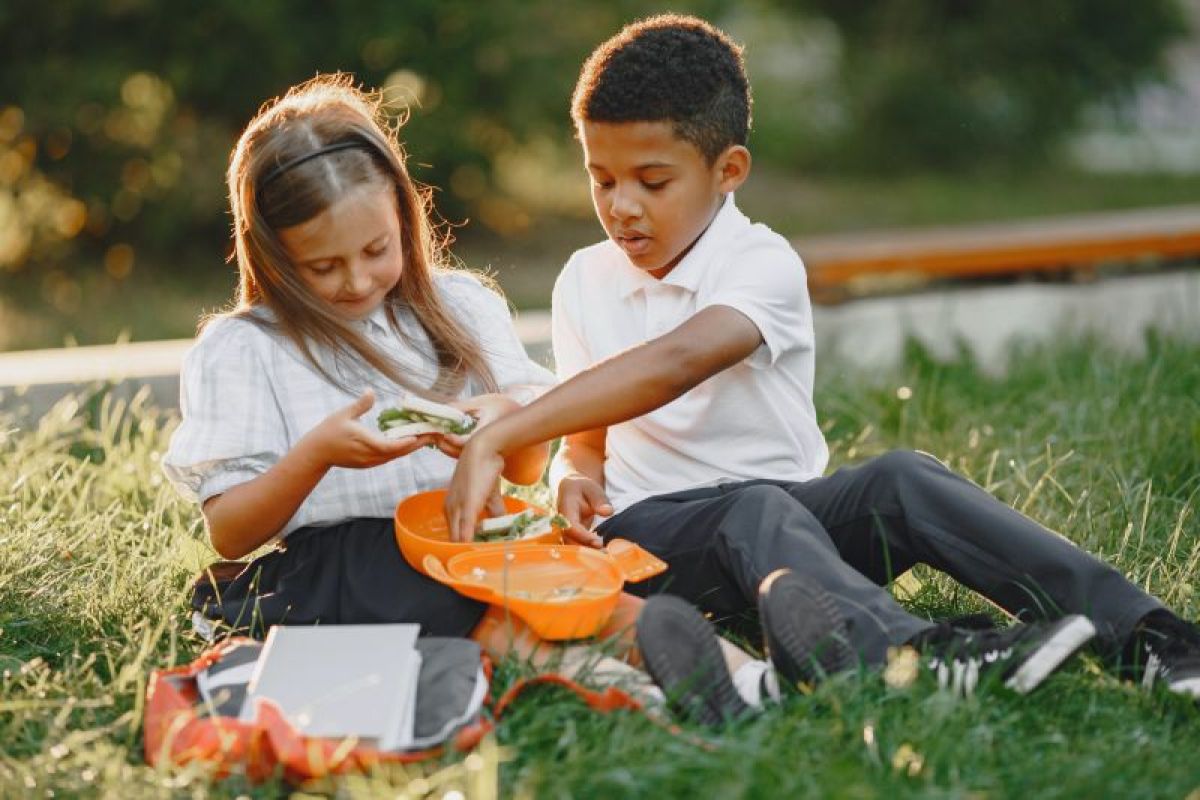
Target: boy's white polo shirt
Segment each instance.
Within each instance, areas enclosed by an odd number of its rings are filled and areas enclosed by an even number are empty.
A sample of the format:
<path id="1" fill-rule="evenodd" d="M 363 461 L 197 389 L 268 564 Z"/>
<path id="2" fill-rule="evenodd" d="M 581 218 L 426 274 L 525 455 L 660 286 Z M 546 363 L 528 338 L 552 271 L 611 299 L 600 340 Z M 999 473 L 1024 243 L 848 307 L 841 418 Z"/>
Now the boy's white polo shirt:
<path id="1" fill-rule="evenodd" d="M 672 402 L 644 416 L 607 429 L 605 477 L 607 495 L 618 512 L 649 496 L 723 482 L 762 478 L 803 481 L 823 474 L 829 454 L 817 421 L 813 399 L 815 356 L 811 308 L 802 260 L 785 239 L 761 224 L 752 224 L 730 197 L 688 255 L 661 281 L 632 265 L 618 246 L 608 240 L 576 252 L 561 272 L 553 292 L 553 345 L 559 380 L 566 380 L 586 367 L 669 332 L 709 305 L 724 305 L 740 311 L 758 327 L 764 342 L 749 358 L 700 384 Z"/>

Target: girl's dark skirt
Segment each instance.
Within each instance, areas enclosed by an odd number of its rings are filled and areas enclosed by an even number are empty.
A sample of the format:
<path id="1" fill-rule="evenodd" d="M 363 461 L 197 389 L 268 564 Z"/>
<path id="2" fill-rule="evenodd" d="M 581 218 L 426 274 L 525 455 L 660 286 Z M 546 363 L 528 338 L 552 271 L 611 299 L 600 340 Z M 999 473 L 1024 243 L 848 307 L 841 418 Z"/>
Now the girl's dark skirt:
<path id="1" fill-rule="evenodd" d="M 199 578 L 193 588 L 192 606 L 203 615 L 236 631 L 262 637 L 271 625 L 402 623 L 420 623 L 422 635 L 469 637 L 487 607 L 414 570 L 404 559 L 395 541 L 392 519 L 359 518 L 332 526 L 302 528 L 290 534 L 276 549 L 248 563 L 220 562 Z"/>

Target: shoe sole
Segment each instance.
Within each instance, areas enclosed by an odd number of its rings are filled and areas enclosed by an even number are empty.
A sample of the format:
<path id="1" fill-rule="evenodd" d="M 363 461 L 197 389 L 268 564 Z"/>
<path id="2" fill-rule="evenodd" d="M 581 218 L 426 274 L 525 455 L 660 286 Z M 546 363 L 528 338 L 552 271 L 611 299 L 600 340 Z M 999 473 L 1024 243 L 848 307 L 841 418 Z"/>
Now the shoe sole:
<path id="1" fill-rule="evenodd" d="M 1071 615 L 1059 620 L 1051 629 L 1051 633 L 1006 681 L 1005 686 L 1021 694 L 1026 694 L 1037 688 L 1043 681 L 1096 635 L 1096 628 L 1089 619 L 1081 615 Z"/>
<path id="2" fill-rule="evenodd" d="M 820 587 L 802 580 L 788 569 L 772 572 L 760 585 L 758 607 L 767 650 L 773 664 L 780 675 L 794 686 L 801 684 L 812 685 L 828 675 L 848 669 L 854 662 L 854 655 L 846 641 L 846 629 L 843 618 L 832 596 Z"/>
<path id="3" fill-rule="evenodd" d="M 636 640 L 645 668 L 665 695 L 671 708 L 680 716 L 708 726 L 717 726 L 728 720 L 747 714 L 751 709 L 740 697 L 731 679 L 720 644 L 708 621 L 690 603 L 671 595 L 656 595 L 647 600 L 637 620 Z"/>

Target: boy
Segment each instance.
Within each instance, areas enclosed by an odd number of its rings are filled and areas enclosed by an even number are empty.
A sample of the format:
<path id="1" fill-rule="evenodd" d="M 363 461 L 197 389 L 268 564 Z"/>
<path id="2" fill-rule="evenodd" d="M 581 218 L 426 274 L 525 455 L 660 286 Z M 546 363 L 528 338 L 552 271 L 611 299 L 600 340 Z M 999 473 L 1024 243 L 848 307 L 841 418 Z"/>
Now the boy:
<path id="1" fill-rule="evenodd" d="M 553 289 L 554 351 L 562 384 L 525 408 L 477 432 L 464 449 L 446 502 L 452 533 L 467 538 L 506 453 L 539 440 L 567 435 L 551 471 L 559 510 L 573 522 L 573 536 L 591 545 L 616 534 L 637 541 L 671 565 L 667 574 L 638 588 L 672 592 L 720 615 L 750 607 L 762 578 L 782 567 L 834 596 L 853 648 L 869 665 L 883 662 L 888 646 L 912 643 L 944 675 L 971 683 L 983 672 L 1020 677 L 1018 689 L 1030 690 L 1098 631 L 1101 647 L 1144 680 L 1200 698 L 1200 633 L 1102 562 L 1021 515 L 923 453 L 895 452 L 822 478 L 828 454 L 812 403 L 814 343 L 803 265 L 786 240 L 740 214 L 732 195 L 749 174 L 750 95 L 739 48 L 708 22 L 667 15 L 631 25 L 597 49 L 584 65 L 573 99 L 573 112 L 606 241 L 574 254 Z M 1020 618 L 1059 618 L 1055 624 L 1019 623 L 1004 631 L 968 631 L 914 617 L 881 586 L 918 562 L 944 571 Z M 798 622 L 779 611 L 762 616 L 767 640 L 786 638 Z M 591 533 L 593 518 L 611 516 Z"/>

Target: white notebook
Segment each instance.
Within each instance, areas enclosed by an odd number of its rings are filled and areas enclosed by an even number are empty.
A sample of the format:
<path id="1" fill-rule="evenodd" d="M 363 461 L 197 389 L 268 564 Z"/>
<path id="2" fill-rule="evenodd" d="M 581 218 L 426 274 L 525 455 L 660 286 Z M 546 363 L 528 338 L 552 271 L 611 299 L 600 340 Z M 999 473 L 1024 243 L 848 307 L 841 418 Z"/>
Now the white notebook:
<path id="1" fill-rule="evenodd" d="M 250 722 L 257 715 L 256 700 L 264 698 L 274 701 L 291 724 L 305 735 L 336 738 L 353 737 L 372 740 L 381 749 L 404 749 L 412 741 L 417 688 L 421 659 L 415 647 L 419 624 L 383 624 L 375 625 L 277 626 L 270 629 L 250 682 L 240 718 Z"/>

